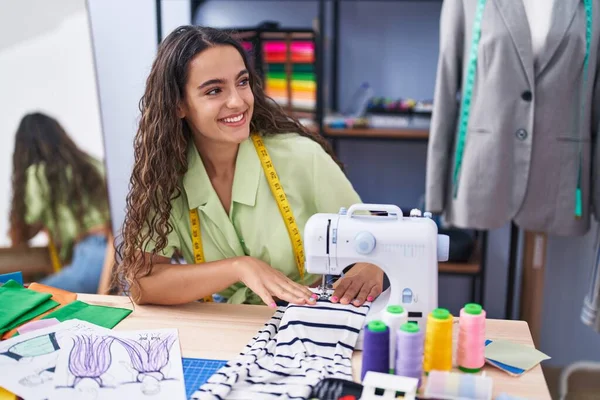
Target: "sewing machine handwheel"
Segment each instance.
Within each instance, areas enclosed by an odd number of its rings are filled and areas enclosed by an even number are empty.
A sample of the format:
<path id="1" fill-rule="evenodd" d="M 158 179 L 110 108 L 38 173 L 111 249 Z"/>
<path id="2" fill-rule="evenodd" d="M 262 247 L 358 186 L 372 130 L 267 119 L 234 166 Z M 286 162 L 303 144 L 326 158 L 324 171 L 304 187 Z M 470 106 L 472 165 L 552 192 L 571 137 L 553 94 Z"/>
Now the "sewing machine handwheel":
<path id="1" fill-rule="evenodd" d="M 355 250 L 357 253 L 365 255 L 371 253 L 375 247 L 376 242 L 374 235 L 367 231 L 361 231 L 356 235 L 354 244 Z"/>
<path id="2" fill-rule="evenodd" d="M 388 213 L 389 216 L 394 214 L 399 218 L 403 216 L 402 210 L 398 206 L 394 205 L 386 204 L 353 204 L 347 211 L 347 215 L 351 218 L 353 213 L 357 211 L 362 211 L 379 212 L 383 211 Z"/>

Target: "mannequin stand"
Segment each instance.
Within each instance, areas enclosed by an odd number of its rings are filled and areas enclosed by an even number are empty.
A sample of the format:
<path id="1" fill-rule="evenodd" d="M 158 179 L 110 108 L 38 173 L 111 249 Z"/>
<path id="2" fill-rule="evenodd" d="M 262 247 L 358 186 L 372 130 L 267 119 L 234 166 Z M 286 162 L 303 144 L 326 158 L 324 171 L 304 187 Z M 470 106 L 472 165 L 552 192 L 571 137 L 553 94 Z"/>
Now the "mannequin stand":
<path id="1" fill-rule="evenodd" d="M 513 319 L 513 315 L 516 277 L 518 251 L 519 237 L 519 229 L 514 222 L 511 222 L 510 237 L 509 258 L 507 276 L 507 284 L 505 308 L 505 319 Z"/>

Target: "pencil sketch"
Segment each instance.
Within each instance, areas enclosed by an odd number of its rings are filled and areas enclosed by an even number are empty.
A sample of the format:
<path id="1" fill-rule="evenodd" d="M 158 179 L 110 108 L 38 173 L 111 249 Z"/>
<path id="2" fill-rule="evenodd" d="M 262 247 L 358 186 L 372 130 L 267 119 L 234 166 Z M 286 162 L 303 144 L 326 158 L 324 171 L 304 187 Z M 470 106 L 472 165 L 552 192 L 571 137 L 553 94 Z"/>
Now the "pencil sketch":
<path id="1" fill-rule="evenodd" d="M 77 387 L 81 381 L 87 379 L 97 383 L 98 388 L 103 386 L 102 376 L 106 373 L 111 363 L 111 357 L 110 346 L 114 339 L 110 337 L 102 337 L 86 335 L 78 335 L 73 338 L 74 344 L 70 351 L 69 358 L 69 370 L 73 378 L 72 387 Z"/>
<path id="2" fill-rule="evenodd" d="M 0 342 L 0 385 L 20 397 L 34 400 L 47 398 L 48 392 L 52 390 L 56 367 L 60 352 L 75 332 L 94 332 L 101 328 L 83 321 L 75 320 L 70 320 L 52 326 L 35 330 Z"/>
<path id="3" fill-rule="evenodd" d="M 30 362 L 33 358 L 52 353 L 60 348 L 56 338 L 56 332 L 52 332 L 50 333 L 33 337 L 14 344 L 0 353 L 0 363 L 10 363 L 9 359 L 19 362 Z"/>
<path id="4" fill-rule="evenodd" d="M 112 331 L 108 334 L 94 335 L 87 334 L 74 336 L 67 357 L 61 352 L 57 365 L 55 379 L 55 389 L 49 398 L 73 399 L 108 399 L 146 396 L 169 399 L 185 396 L 185 388 L 183 380 L 183 371 L 177 331 L 171 328 L 170 330 L 118 332 Z"/>
<path id="5" fill-rule="evenodd" d="M 129 355 L 131 364 L 123 363 L 128 366 L 134 376 L 132 381 L 142 383 L 141 390 L 144 394 L 152 395 L 160 392 L 160 382 L 165 380 L 177 378 L 167 378 L 169 362 L 170 351 L 173 344 L 177 340 L 176 335 L 170 334 L 162 338 L 157 334 L 152 333 L 148 339 L 148 334 L 143 334 L 136 340 L 124 338 L 114 338 L 125 348 Z"/>

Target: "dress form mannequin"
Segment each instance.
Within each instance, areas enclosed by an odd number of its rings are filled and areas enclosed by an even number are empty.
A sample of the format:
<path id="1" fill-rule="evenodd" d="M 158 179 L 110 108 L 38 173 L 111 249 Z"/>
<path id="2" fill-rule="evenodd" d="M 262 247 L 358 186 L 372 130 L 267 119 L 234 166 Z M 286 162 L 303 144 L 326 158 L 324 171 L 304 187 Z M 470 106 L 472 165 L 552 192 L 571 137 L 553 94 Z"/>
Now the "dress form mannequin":
<path id="1" fill-rule="evenodd" d="M 582 236 L 589 230 L 594 208 L 600 210 L 600 190 L 596 191 L 591 182 L 600 179 L 599 169 L 592 168 L 594 144 L 588 139 L 596 136 L 600 94 L 598 87 L 600 30 L 598 0 L 454 0 L 443 3 L 440 24 L 440 43 L 427 157 L 425 206 L 430 212 L 443 214 L 447 223 L 458 228 L 483 230 L 498 229 L 513 220 L 522 229 L 560 236 Z"/>
<path id="2" fill-rule="evenodd" d="M 533 259 L 544 260 L 544 256 L 535 252 L 546 252 L 546 236 L 541 234 L 527 233 L 523 244 L 532 251 L 526 251 L 524 256 L 523 263 L 524 272 L 521 284 L 521 308 L 519 317 L 525 319 L 530 324 L 532 335 L 536 343 L 539 341 L 541 307 L 543 297 L 544 275 L 544 265 L 534 265 Z M 531 39 L 533 61 L 536 65 L 544 49 L 551 24 L 554 0 L 522 0 L 528 22 Z M 506 315 L 511 316 L 513 303 L 516 274 L 518 238 L 519 231 L 516 225 L 511 223 L 511 244 L 509 258 L 508 278 L 509 282 L 508 287 L 506 310 Z"/>
<path id="3" fill-rule="evenodd" d="M 535 61 L 537 60 L 545 44 L 550 27 L 554 2 L 556 0 L 521 0 L 523 1 L 527 17 L 532 41 L 532 49 Z"/>

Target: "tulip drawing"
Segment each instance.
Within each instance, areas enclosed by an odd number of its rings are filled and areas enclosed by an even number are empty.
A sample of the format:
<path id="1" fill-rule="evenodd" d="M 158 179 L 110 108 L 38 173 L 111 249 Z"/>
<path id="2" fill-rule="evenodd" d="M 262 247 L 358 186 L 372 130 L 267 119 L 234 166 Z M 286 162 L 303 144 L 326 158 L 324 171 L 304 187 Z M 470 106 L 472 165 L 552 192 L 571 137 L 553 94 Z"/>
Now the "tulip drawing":
<path id="1" fill-rule="evenodd" d="M 160 392 L 160 382 L 166 379 L 163 369 L 169 364 L 169 353 L 172 346 L 176 339 L 175 335 L 170 334 L 162 338 L 159 336 L 153 336 L 149 339 L 146 337 L 141 340 L 136 340 L 124 338 L 113 338 L 117 341 L 124 347 L 129 355 L 131 362 L 130 368 L 134 373 L 136 381 L 142 383 L 141 389 L 144 394 L 151 395 Z"/>
<path id="2" fill-rule="evenodd" d="M 110 347 L 114 339 L 110 337 L 99 337 L 83 335 L 73 337 L 74 344 L 70 352 L 69 359 L 69 371 L 75 377 L 73 387 L 76 387 L 82 380 L 93 381 L 96 383 L 98 388 L 103 386 L 101 376 L 106 373 L 111 364 L 112 358 Z"/>

